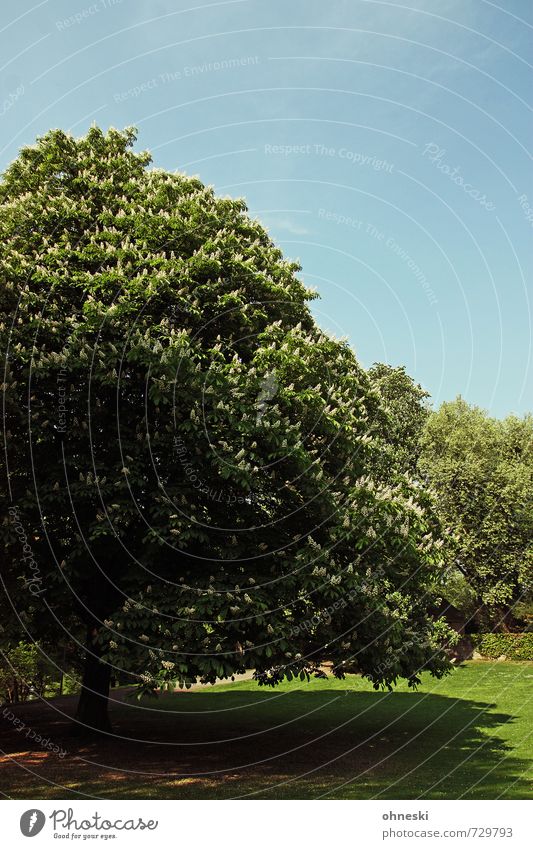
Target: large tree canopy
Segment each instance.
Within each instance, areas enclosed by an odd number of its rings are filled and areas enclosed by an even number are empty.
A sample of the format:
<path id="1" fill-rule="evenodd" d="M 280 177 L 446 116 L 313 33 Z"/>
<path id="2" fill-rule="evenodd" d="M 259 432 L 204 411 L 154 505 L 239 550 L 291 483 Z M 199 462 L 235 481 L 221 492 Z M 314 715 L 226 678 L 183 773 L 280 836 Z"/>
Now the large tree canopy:
<path id="1" fill-rule="evenodd" d="M 380 685 L 405 677 L 415 684 L 423 667 L 440 676 L 448 667 L 442 647 L 448 630 L 427 615 L 432 585 L 440 568 L 440 539 L 428 496 L 404 474 L 383 468 L 386 415 L 379 395 L 349 347 L 319 331 L 306 304 L 312 296 L 261 226 L 247 216 L 243 201 L 219 198 L 197 179 L 148 167 L 150 156 L 132 151 L 135 133 L 93 129 L 81 140 L 54 130 L 20 153 L 0 182 L 1 330 L 5 364 L 5 471 L 8 489 L 3 497 L 4 584 L 17 621 L 33 635 L 63 641 L 79 620 L 88 630 L 86 698 L 79 718 L 92 723 L 89 690 L 105 694 L 110 667 L 133 672 L 149 688 L 174 679 L 211 681 L 253 667 L 263 682 L 308 672 L 326 658 L 340 675 L 347 660 Z"/>
<path id="2" fill-rule="evenodd" d="M 453 533 L 447 538 L 450 544 L 447 552 L 450 566 L 462 574 L 471 595 L 476 617 L 482 625 L 497 628 L 505 625 L 517 602 L 529 598 L 533 589 L 533 418 L 510 416 L 502 420 L 493 419 L 482 410 L 460 399 L 444 404 L 429 418 L 423 435 L 420 468 L 436 492 L 443 521 Z M 453 581 L 457 584 L 457 576 L 452 574 Z"/>

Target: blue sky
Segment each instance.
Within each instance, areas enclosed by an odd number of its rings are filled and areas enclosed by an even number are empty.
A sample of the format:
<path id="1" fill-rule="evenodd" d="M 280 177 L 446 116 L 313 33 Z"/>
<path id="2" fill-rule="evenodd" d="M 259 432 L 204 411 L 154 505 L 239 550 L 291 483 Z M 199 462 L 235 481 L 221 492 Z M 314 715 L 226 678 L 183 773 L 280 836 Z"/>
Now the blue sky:
<path id="1" fill-rule="evenodd" d="M 4 168 L 22 146 L 54 126 L 82 135 L 95 120 L 101 127 L 137 125 L 140 148 L 149 148 L 157 166 L 196 174 L 222 194 L 243 197 L 287 255 L 300 260 L 304 279 L 322 295 L 312 307 L 320 325 L 351 342 L 364 366 L 378 360 L 403 365 L 430 391 L 436 404 L 460 394 L 497 415 L 532 410 L 531 304 L 533 211 L 532 129 L 533 4 L 524 0 L 404 0 L 233 0 L 226 2 L 123 0 L 47 0 L 39 3 L 4 1 L 0 18 L 0 169 Z"/>

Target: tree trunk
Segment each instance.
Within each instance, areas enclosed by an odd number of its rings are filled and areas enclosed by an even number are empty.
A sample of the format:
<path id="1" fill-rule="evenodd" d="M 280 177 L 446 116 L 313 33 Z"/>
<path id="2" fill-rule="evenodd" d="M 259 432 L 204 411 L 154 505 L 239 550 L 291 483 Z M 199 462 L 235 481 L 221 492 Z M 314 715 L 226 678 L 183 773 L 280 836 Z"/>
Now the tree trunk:
<path id="1" fill-rule="evenodd" d="M 62 696 L 64 687 L 64 679 L 66 660 L 66 649 L 64 646 L 63 648 L 61 666 L 60 672 L 59 687 L 59 695 Z"/>
<path id="2" fill-rule="evenodd" d="M 111 732 L 112 729 L 108 714 L 108 702 L 111 674 L 111 667 L 101 660 L 101 650 L 97 642 L 97 628 L 89 627 L 87 633 L 87 643 L 82 688 L 75 717 L 75 721 L 80 733 L 95 731 Z"/>

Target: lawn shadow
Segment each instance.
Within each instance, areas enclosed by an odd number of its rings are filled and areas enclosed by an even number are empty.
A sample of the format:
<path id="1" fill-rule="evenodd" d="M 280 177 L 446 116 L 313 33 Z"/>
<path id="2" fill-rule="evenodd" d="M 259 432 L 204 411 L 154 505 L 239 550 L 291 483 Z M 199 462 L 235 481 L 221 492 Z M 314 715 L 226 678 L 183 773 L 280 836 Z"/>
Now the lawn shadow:
<path id="1" fill-rule="evenodd" d="M 43 741 L 25 738 L 2 718 L 0 725 L 0 745 L 10 758 L 3 757 L 2 791 L 15 798 L 64 798 L 68 795 L 127 798 L 320 798 L 494 798 L 502 794 L 510 798 L 531 798 L 531 780 L 521 777 L 532 764 L 517 756 L 500 735 L 501 729 L 518 718 L 495 710 L 490 703 L 426 693 L 384 693 L 334 689 L 321 691 L 301 689 L 288 691 L 206 690 L 176 694 L 136 704 L 116 703 L 111 710 L 115 735 L 104 740 L 76 741 L 70 734 L 71 705 L 64 716 L 47 704 L 32 713 L 32 726 L 43 738 L 67 753 L 62 757 L 46 748 Z"/>

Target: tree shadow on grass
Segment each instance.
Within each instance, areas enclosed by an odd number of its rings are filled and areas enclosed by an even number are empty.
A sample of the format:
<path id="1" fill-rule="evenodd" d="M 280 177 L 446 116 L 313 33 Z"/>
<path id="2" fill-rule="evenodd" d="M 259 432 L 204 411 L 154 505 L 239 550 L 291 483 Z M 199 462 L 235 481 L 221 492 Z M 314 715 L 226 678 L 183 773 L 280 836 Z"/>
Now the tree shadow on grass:
<path id="1" fill-rule="evenodd" d="M 175 694 L 137 704 L 115 703 L 112 709 L 114 735 L 101 740 L 77 741 L 70 734 L 70 705 L 66 716 L 47 705 L 32 713 L 31 726 L 44 740 L 26 738 L 2 717 L 0 724 L 0 746 L 11 758 L 4 756 L 0 790 L 14 798 L 62 798 L 87 795 L 105 798 L 406 798 L 532 798 L 531 763 L 519 757 L 500 735 L 504 725 L 517 722 L 517 717 L 494 711 L 493 704 L 426 693 L 384 693 L 335 690 L 316 691 L 302 689 L 287 691 L 197 691 Z M 45 748 L 45 740 L 66 752 L 63 757 Z"/>

